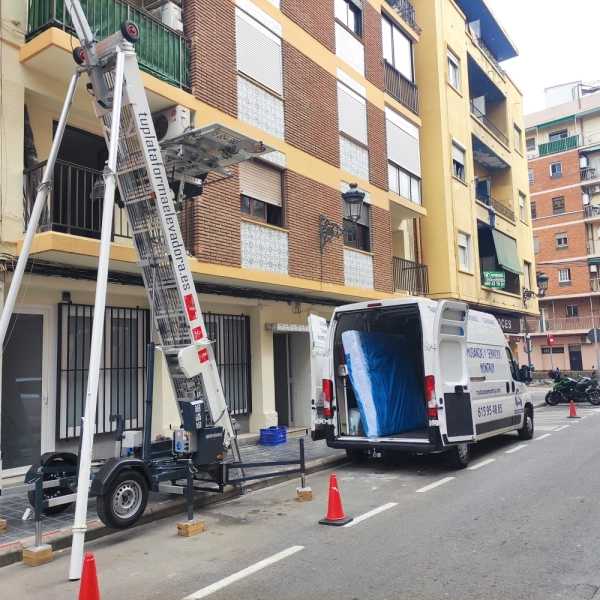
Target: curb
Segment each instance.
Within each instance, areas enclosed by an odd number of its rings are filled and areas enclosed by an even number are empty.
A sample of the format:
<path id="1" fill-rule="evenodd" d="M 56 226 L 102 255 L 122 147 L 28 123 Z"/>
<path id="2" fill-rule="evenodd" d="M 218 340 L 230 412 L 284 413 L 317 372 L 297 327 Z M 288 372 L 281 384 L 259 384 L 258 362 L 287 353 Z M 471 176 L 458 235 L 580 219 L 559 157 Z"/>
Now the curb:
<path id="1" fill-rule="evenodd" d="M 194 499 L 194 507 L 198 508 L 222 502 L 261 489 L 267 488 L 292 479 L 299 479 L 299 473 L 286 474 L 284 470 L 281 475 L 246 483 L 222 493 L 206 493 Z M 149 505 L 142 516 L 133 528 L 178 514 L 186 512 L 187 508 L 185 497 L 178 497 L 158 504 Z M 23 549 L 34 545 L 34 536 L 0 549 L 0 568 L 6 566 L 21 562 Z M 306 474 L 308 475 L 350 462 L 345 453 L 313 460 L 306 463 Z M 71 527 L 57 532 L 51 532 L 43 536 L 44 543 L 51 545 L 53 552 L 71 547 L 72 539 Z M 88 528 L 86 534 L 86 541 L 92 541 L 122 531 L 107 527 L 99 520 L 88 522 Z"/>

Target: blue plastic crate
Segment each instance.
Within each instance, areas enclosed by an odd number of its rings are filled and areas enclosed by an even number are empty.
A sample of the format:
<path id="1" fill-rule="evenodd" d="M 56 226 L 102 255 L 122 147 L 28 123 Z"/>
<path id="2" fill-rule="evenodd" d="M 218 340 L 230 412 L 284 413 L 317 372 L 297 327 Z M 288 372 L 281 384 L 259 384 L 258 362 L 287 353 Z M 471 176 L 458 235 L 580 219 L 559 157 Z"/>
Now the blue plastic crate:
<path id="1" fill-rule="evenodd" d="M 260 429 L 259 445 L 263 445 L 272 446 L 282 444 L 286 442 L 286 427 L 281 427 L 273 426 L 266 429 Z"/>

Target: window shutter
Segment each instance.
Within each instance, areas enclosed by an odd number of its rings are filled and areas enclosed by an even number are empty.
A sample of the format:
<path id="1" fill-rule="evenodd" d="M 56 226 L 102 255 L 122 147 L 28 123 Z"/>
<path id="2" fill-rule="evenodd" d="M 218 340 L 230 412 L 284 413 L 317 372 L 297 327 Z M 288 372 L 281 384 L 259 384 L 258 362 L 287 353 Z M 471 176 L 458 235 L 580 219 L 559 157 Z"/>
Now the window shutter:
<path id="1" fill-rule="evenodd" d="M 386 111 L 387 118 L 386 120 L 387 148 L 388 158 L 402 168 L 419 177 L 421 176 L 420 161 L 420 153 L 418 132 L 418 128 L 407 121 L 395 113 L 391 113 L 391 111 Z"/>
<path id="2" fill-rule="evenodd" d="M 463 165 L 465 164 L 465 152 L 461 149 L 455 145 L 453 143 L 452 149 L 452 153 L 453 159 Z"/>
<path id="3" fill-rule="evenodd" d="M 240 190 L 241 194 L 264 202 L 273 205 L 280 207 L 282 206 L 282 184 L 281 171 L 268 167 L 256 162 L 248 161 L 239 164 Z"/>
<path id="4" fill-rule="evenodd" d="M 357 94 L 342 84 L 338 83 L 338 103 L 339 125 L 340 131 L 347 134 L 362 143 L 367 145 L 367 126 L 366 101 Z"/>
<path id="5" fill-rule="evenodd" d="M 282 60 L 281 40 L 241 11 L 236 10 L 236 19 L 237 65 L 238 70 L 270 89 L 279 94 L 283 95 Z"/>

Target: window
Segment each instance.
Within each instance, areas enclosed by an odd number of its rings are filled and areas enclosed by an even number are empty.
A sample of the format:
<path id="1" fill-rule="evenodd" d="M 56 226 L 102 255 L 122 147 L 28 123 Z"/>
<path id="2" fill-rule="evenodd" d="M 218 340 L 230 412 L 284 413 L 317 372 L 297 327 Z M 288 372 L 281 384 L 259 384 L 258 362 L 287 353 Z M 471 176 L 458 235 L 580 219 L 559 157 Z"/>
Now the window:
<path id="1" fill-rule="evenodd" d="M 524 275 L 524 285 L 526 289 L 531 290 L 531 263 L 524 261 L 524 269 L 523 267 Z"/>
<path id="2" fill-rule="evenodd" d="M 344 244 L 345 246 L 369 252 L 371 250 L 370 227 L 370 205 L 364 202 L 361 212 L 361 216 L 359 220 L 355 225 L 352 232 L 344 235 Z M 342 200 L 342 208 L 344 219 L 344 225 L 346 226 L 353 223 L 347 218 L 347 205 Z"/>
<path id="3" fill-rule="evenodd" d="M 528 172 L 529 180 L 529 184 L 530 186 L 534 184 L 534 170 L 531 168 L 529 168 Z"/>
<path id="4" fill-rule="evenodd" d="M 554 179 L 562 177 L 562 165 L 561 161 L 556 163 L 551 163 L 550 166 L 550 176 L 553 180 Z"/>
<path id="5" fill-rule="evenodd" d="M 578 305 L 574 304 L 575 305 L 566 305 L 566 316 L 567 318 L 578 317 Z"/>
<path id="6" fill-rule="evenodd" d="M 452 147 L 453 168 L 453 172 L 454 176 L 462 180 L 462 181 L 466 181 L 465 170 L 465 152 L 464 148 L 460 146 L 455 142 L 453 142 Z"/>
<path id="7" fill-rule="evenodd" d="M 525 222 L 526 222 L 526 214 L 525 209 L 526 199 L 524 195 L 520 193 L 519 194 L 519 203 L 520 219 Z"/>
<path id="8" fill-rule="evenodd" d="M 568 131 L 566 130 L 563 130 L 549 134 L 549 142 L 557 141 L 568 137 Z"/>
<path id="9" fill-rule="evenodd" d="M 450 85 L 458 91 L 460 91 L 460 65 L 459 60 L 449 49 L 447 52 L 448 78 L 448 81 Z"/>
<path id="10" fill-rule="evenodd" d="M 383 58 L 404 76 L 412 82 L 414 81 L 413 47 L 410 38 L 403 33 L 401 29 L 396 26 L 388 19 L 383 16 L 382 21 L 383 51 Z"/>
<path id="11" fill-rule="evenodd" d="M 239 165 L 241 205 L 241 212 L 250 218 L 279 227 L 283 227 L 283 210 L 282 171 L 257 161 L 246 161 Z"/>
<path id="12" fill-rule="evenodd" d="M 536 143 L 535 138 L 527 138 L 526 141 L 526 151 L 529 152 L 534 152 L 536 148 Z"/>
<path id="13" fill-rule="evenodd" d="M 362 36 L 362 17 L 360 8 L 351 0 L 335 0 L 335 17 L 358 36 Z"/>
<path id="14" fill-rule="evenodd" d="M 385 108 L 386 122 L 387 154 L 388 159 L 405 172 L 418 179 L 421 177 L 419 131 L 418 127 L 391 109 L 387 107 Z M 411 186 L 416 185 L 411 182 Z"/>
<path id="15" fill-rule="evenodd" d="M 565 208 L 564 197 L 560 197 L 552 199 L 553 215 L 563 214 L 565 212 Z"/>
<path id="16" fill-rule="evenodd" d="M 465 270 L 470 271 L 472 270 L 471 251 L 471 236 L 462 232 L 458 232 L 458 249 L 459 267 Z"/>
<path id="17" fill-rule="evenodd" d="M 537 217 L 536 202 L 530 202 L 530 206 L 531 216 L 532 219 L 536 219 Z"/>
<path id="18" fill-rule="evenodd" d="M 556 249 L 564 249 L 568 248 L 568 238 L 567 233 L 559 233 L 555 234 L 555 239 Z"/>
<path id="19" fill-rule="evenodd" d="M 570 268 L 565 268 L 567 269 L 559 269 L 558 272 L 558 276 L 559 284 L 562 283 L 562 284 L 571 282 L 571 277 Z"/>
<path id="20" fill-rule="evenodd" d="M 279 95 L 283 95 L 282 51 L 281 38 L 236 7 L 236 44 L 237 66 L 238 70 Z"/>
<path id="21" fill-rule="evenodd" d="M 392 162 L 388 162 L 388 171 L 389 187 L 391 191 L 408 199 L 417 204 L 421 205 L 421 181 L 396 165 Z"/>
<path id="22" fill-rule="evenodd" d="M 536 237 L 534 239 L 533 237 L 534 247 L 534 253 L 539 253 L 540 251 L 539 243 L 539 239 L 540 238 Z"/>
<path id="23" fill-rule="evenodd" d="M 510 349 L 507 347 L 505 348 L 510 368 L 512 378 L 516 381 L 520 381 L 520 375 L 519 371 L 518 366 L 513 357 Z"/>
<path id="24" fill-rule="evenodd" d="M 542 354 L 564 354 L 564 346 L 555 346 L 553 347 L 542 347 Z"/>
<path id="25" fill-rule="evenodd" d="M 514 124 L 514 146 L 517 151 L 522 152 L 522 131 L 520 127 L 516 124 Z"/>
<path id="26" fill-rule="evenodd" d="M 367 113 L 366 100 L 354 91 L 342 83 L 338 81 L 338 111 L 339 127 L 340 131 L 348 135 L 354 139 L 366 145 L 367 143 Z"/>

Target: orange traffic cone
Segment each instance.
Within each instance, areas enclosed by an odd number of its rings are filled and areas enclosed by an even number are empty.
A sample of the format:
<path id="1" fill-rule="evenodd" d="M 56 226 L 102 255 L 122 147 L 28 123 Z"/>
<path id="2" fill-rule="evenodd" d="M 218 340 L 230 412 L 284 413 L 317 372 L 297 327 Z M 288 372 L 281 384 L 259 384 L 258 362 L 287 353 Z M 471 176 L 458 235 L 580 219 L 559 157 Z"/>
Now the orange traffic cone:
<path id="1" fill-rule="evenodd" d="M 341 526 L 352 521 L 353 519 L 345 516 L 342 506 L 340 494 L 336 476 L 335 474 L 331 474 L 330 479 L 328 508 L 327 517 L 319 521 L 320 524 L 339 526 Z"/>
<path id="2" fill-rule="evenodd" d="M 93 553 L 86 553 L 84 560 L 79 596 L 79 600 L 100 600 L 100 594 L 95 559 Z"/>
<path id="3" fill-rule="evenodd" d="M 570 403 L 570 413 L 568 418 L 582 418 L 578 416 L 576 412 L 576 408 L 573 400 L 571 400 Z"/>

